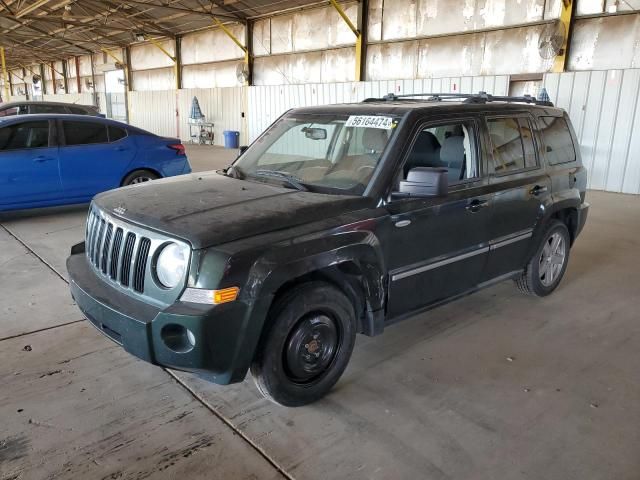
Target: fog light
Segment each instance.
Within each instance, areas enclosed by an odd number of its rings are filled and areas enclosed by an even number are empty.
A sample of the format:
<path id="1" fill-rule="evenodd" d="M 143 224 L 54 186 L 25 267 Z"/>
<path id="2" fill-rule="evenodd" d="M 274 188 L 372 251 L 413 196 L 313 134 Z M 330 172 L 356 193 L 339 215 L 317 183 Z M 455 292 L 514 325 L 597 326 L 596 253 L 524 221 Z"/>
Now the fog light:
<path id="1" fill-rule="evenodd" d="M 196 339 L 193 333 L 184 326 L 176 324 L 166 324 L 161 331 L 161 337 L 167 348 L 177 353 L 186 353 L 190 351 L 195 347 Z"/>

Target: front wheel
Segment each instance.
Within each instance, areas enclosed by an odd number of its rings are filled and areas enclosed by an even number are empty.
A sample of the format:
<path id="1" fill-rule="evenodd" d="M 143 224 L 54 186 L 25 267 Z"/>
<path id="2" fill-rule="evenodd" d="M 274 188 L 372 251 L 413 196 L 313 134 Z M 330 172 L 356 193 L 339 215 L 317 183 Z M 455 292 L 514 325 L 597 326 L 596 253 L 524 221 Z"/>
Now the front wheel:
<path id="1" fill-rule="evenodd" d="M 294 287 L 279 298 L 275 303 L 269 314 L 267 331 L 260 344 L 251 368 L 253 378 L 262 395 L 280 405 L 293 407 L 309 404 L 323 397 L 337 382 L 347 365 L 355 344 L 355 311 L 350 301 L 340 290 L 324 282 L 311 282 Z"/>
<path id="2" fill-rule="evenodd" d="M 515 281 L 520 290 L 524 293 L 539 296 L 546 296 L 553 292 L 559 284 L 567 268 L 570 250 L 570 236 L 566 225 L 560 221 L 554 220 L 549 225 L 543 237 L 541 244 L 521 275 Z"/>

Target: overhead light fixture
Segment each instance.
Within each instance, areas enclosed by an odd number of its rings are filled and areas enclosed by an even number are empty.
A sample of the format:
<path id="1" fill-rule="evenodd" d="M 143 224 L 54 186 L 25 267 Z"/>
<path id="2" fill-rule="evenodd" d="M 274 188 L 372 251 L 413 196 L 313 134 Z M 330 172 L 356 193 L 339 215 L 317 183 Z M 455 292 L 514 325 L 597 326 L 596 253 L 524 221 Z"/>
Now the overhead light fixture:
<path id="1" fill-rule="evenodd" d="M 138 32 L 140 33 L 136 33 L 135 36 L 136 40 L 141 42 L 144 41 L 145 41 L 145 35 L 146 34 Z"/>

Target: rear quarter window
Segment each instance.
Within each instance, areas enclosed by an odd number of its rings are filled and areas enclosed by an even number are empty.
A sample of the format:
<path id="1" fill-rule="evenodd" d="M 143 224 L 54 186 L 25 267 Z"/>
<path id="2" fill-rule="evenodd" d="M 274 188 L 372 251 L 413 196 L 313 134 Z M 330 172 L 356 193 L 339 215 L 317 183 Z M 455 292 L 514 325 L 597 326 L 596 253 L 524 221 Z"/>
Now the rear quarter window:
<path id="1" fill-rule="evenodd" d="M 570 163 L 576 161 L 576 153 L 569 127 L 565 118 L 561 117 L 539 117 L 542 136 L 544 144 L 545 157 L 549 165 L 554 165 Z"/>
<path id="2" fill-rule="evenodd" d="M 110 125 L 109 127 L 108 125 L 108 130 L 109 142 L 115 142 L 127 136 L 127 131 L 124 129 Z"/>

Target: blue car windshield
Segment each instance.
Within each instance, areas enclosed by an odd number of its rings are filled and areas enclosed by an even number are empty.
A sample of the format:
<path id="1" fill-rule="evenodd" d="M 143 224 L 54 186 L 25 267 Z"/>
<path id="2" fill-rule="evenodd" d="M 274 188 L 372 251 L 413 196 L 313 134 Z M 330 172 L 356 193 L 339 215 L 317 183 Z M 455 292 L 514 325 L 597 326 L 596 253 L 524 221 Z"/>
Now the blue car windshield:
<path id="1" fill-rule="evenodd" d="M 337 115 L 333 114 L 313 115 L 292 114 L 284 117 L 273 125 L 234 163 L 233 168 L 244 178 L 251 180 L 282 183 L 293 188 L 306 189 L 329 193 L 362 194 L 368 185 L 386 147 L 395 133 L 400 118 L 391 116 L 375 115 Z"/>

